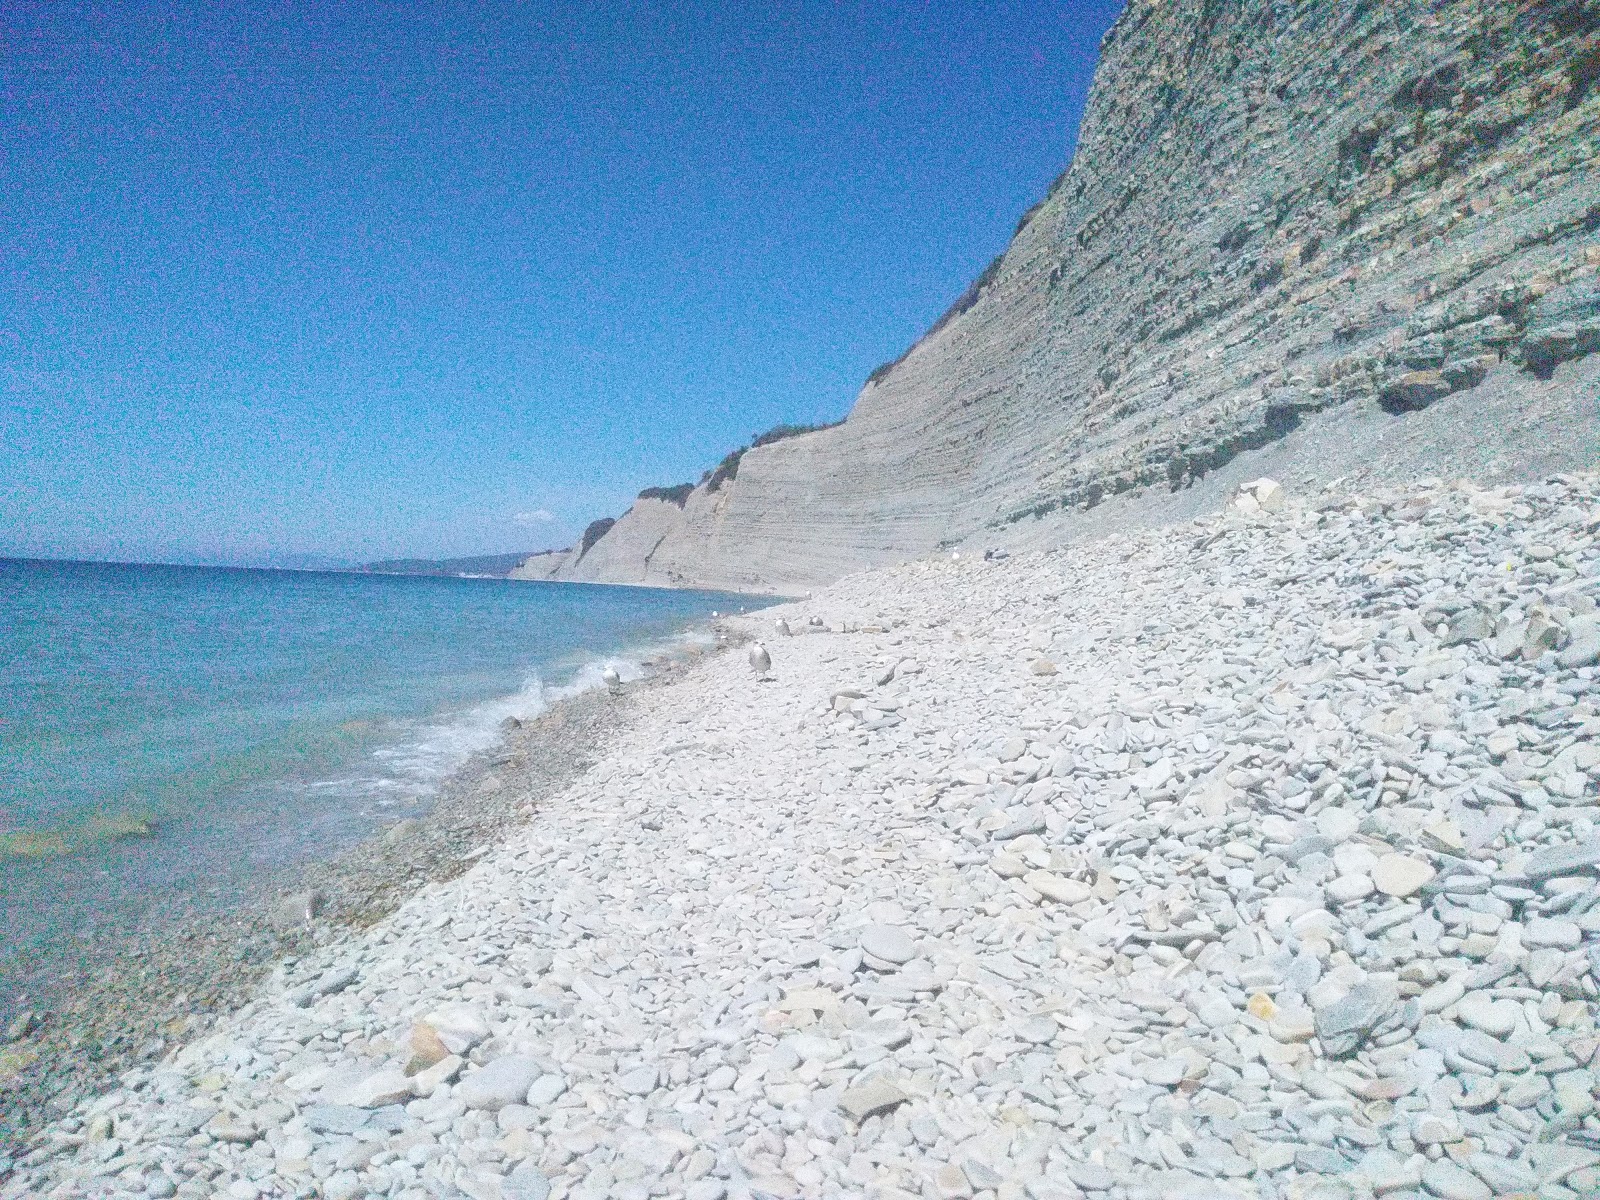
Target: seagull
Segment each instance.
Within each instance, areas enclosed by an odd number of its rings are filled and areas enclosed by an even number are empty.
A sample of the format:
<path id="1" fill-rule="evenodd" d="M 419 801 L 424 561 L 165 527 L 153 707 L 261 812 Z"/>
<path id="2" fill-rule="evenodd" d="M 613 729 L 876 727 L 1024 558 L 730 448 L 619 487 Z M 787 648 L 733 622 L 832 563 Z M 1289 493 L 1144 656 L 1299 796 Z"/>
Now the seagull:
<path id="1" fill-rule="evenodd" d="M 823 625 L 823 619 L 819 616 L 814 615 L 809 618 L 809 626 L 821 628 Z"/>
<path id="2" fill-rule="evenodd" d="M 766 679 L 771 671 L 772 662 L 770 654 L 762 643 L 756 642 L 751 647 L 748 653 L 748 660 L 758 679 Z"/>
<path id="3" fill-rule="evenodd" d="M 622 679 L 614 666 L 608 664 L 602 671 L 602 679 L 609 690 L 616 691 L 621 687 Z"/>
<path id="4" fill-rule="evenodd" d="M 785 618 L 779 617 L 775 622 L 775 626 L 779 634 L 783 636 L 792 636 L 792 630 Z"/>

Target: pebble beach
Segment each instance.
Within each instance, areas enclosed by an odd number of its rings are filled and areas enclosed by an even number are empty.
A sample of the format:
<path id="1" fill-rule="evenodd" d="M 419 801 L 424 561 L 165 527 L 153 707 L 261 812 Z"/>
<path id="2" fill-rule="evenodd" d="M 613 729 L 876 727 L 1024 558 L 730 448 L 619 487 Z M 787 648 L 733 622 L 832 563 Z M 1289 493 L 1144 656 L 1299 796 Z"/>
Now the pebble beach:
<path id="1" fill-rule="evenodd" d="M 10 1161 L 3 1197 L 281 1197 L 523 1200 L 868 1196 L 936 1200 L 1590 1196 L 1600 1195 L 1599 1000 L 1600 475 L 1575 475 L 1512 488 L 1429 480 L 1379 494 L 1291 493 L 1263 480 L 1197 521 L 991 560 L 965 551 L 848 578 L 809 599 L 726 624 L 732 642 L 759 638 L 773 662 L 762 680 L 737 644 L 642 686 L 584 769 L 503 828 L 460 875 L 427 883 L 371 926 L 332 936 L 275 970 L 240 1010 L 50 1122 Z M 509 758 L 496 776 L 520 787 Z"/>

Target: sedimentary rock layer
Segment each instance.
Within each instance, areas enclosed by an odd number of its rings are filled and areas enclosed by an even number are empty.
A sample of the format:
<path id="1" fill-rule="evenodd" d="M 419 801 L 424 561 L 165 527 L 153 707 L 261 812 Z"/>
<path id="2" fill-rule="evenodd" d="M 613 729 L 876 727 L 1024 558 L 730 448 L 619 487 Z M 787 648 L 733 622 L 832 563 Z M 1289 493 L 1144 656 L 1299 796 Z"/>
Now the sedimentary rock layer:
<path id="1" fill-rule="evenodd" d="M 1020 225 L 1009 247 L 942 322 L 864 388 L 844 425 L 749 451 L 719 490 L 696 489 L 683 506 L 642 501 L 591 549 L 562 563 L 558 578 L 798 589 L 864 567 L 1094 506 L 1105 496 L 1137 489 L 1182 489 L 1242 451 L 1290 435 L 1312 414 L 1382 409 L 1403 429 L 1411 414 L 1484 382 L 1567 380 L 1572 425 L 1594 426 L 1592 353 L 1600 343 L 1600 87 L 1600 2 L 1283 1 L 1135 0 L 1106 37 L 1073 164 Z M 1432 464 L 1449 473 L 1448 438 Z M 1484 436 L 1465 422 L 1460 439 Z"/>

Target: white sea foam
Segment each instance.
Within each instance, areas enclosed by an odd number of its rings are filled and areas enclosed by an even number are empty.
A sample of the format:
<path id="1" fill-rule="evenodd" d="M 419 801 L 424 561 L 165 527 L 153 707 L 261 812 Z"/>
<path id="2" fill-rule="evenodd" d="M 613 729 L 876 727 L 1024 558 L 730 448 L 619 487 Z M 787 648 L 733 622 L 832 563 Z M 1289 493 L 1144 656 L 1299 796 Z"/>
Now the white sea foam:
<path id="1" fill-rule="evenodd" d="M 583 661 L 560 683 L 547 683 L 533 674 L 517 692 L 420 723 L 401 741 L 372 751 L 371 759 L 380 771 L 314 785 L 315 789 L 343 798 L 366 799 L 385 809 L 404 803 L 425 800 L 435 794 L 441 783 L 475 756 L 489 751 L 504 737 L 503 724 L 507 717 L 529 722 L 554 705 L 605 685 L 603 674 L 608 667 L 614 669 L 625 684 L 649 675 L 648 663 L 712 645 L 713 637 L 709 631 L 696 629 L 669 640 L 638 647 L 626 653 Z"/>

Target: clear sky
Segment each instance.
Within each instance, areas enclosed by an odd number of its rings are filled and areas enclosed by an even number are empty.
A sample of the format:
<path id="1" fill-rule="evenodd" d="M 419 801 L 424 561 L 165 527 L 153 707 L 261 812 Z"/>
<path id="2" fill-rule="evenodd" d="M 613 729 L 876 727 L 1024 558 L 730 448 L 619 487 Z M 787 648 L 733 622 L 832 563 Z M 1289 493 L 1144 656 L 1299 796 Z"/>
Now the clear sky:
<path id="1" fill-rule="evenodd" d="M 260 5 L 32 4 L 0 3 L 0 553 L 236 563 L 461 554 L 565 546 L 591 517 L 622 512 L 640 487 L 690 480 L 761 429 L 842 418 L 870 369 L 904 350 L 1005 245 L 1019 216 L 1067 165 L 1099 44 L 1121 3 L 639 4 L 624 3 Z"/>

